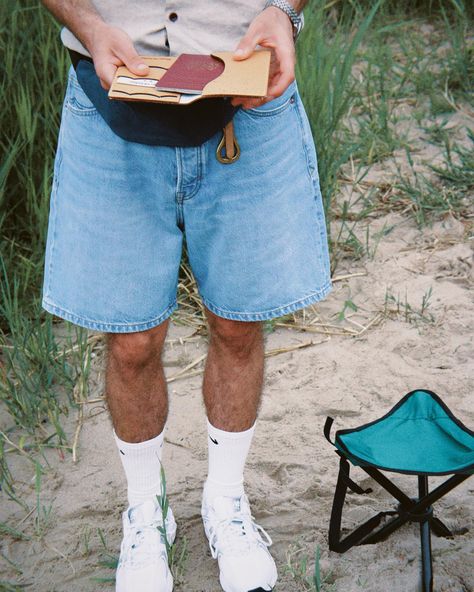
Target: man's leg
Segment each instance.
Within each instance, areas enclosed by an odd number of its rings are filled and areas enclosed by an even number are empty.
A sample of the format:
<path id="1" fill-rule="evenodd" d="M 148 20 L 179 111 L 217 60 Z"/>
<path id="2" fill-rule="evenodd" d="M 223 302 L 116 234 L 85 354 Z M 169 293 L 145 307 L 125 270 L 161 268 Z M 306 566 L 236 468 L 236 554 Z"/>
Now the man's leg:
<path id="1" fill-rule="evenodd" d="M 243 476 L 244 466 L 251 443 L 262 389 L 264 360 L 263 337 L 261 323 L 227 320 L 207 311 L 210 333 L 210 342 L 203 382 L 203 393 L 207 413 L 208 429 L 209 471 L 204 493 L 210 498 L 220 495 L 239 496 L 243 494 Z"/>
<path id="2" fill-rule="evenodd" d="M 271 541 L 264 531 L 254 523 L 247 497 L 244 492 L 243 481 L 244 466 L 253 436 L 263 383 L 264 351 L 262 327 L 260 322 L 247 322 L 228 320 L 215 315 L 207 310 L 210 332 L 210 342 L 203 383 L 203 391 L 208 420 L 209 473 L 204 487 L 202 509 L 204 527 L 209 540 L 213 557 L 218 559 L 220 570 L 220 583 L 225 592 L 267 591 L 272 589 L 277 579 L 276 565 L 267 548 Z"/>
<path id="3" fill-rule="evenodd" d="M 160 495 L 161 473 L 161 452 L 168 409 L 167 389 L 161 360 L 161 356 L 168 326 L 168 320 L 148 331 L 124 334 L 108 334 L 107 342 L 106 394 L 121 460 L 127 477 L 129 505 L 133 506 L 149 499 L 156 500 L 156 495 Z"/>
<path id="4" fill-rule="evenodd" d="M 116 578 L 116 592 L 134 592 L 139 589 L 148 592 L 172 592 L 173 579 L 168 566 L 167 552 L 158 528 L 162 523 L 162 514 L 157 498 L 161 493 L 161 454 L 168 408 L 167 389 L 161 359 L 161 355 L 168 326 L 168 320 L 151 330 L 125 334 L 107 334 L 106 394 L 120 456 L 127 478 L 129 507 L 123 514 L 124 537 L 122 543 Z M 176 524 L 170 508 L 166 522 L 168 542 L 173 542 L 176 532 Z"/>
<path id="5" fill-rule="evenodd" d="M 144 332 L 118 334 L 120 333 L 108 334 L 107 341 L 106 393 L 109 408 L 115 431 L 119 438 L 132 443 L 142 442 L 151 439 L 164 430 L 168 410 L 167 389 L 161 360 L 161 356 L 169 322 L 167 320 L 154 328 Z"/>
<path id="6" fill-rule="evenodd" d="M 252 427 L 255 421 L 260 400 L 263 380 L 264 358 L 263 336 L 261 323 L 228 320 L 218 316 L 207 310 L 207 315 L 210 332 L 210 341 L 203 383 L 203 394 L 208 418 L 211 424 L 219 429 L 231 432 L 243 431 Z"/>

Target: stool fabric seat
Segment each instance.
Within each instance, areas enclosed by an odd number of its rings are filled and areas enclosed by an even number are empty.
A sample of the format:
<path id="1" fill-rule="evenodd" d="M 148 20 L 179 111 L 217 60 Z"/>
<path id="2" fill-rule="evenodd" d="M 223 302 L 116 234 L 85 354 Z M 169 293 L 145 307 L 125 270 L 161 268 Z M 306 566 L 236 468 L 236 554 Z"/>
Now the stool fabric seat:
<path id="1" fill-rule="evenodd" d="M 418 389 L 406 394 L 385 416 L 356 428 L 337 431 L 334 444 L 354 465 L 374 467 L 379 469 L 409 474 L 426 475 L 445 475 L 455 473 L 474 474 L 474 432 L 470 430 L 457 418 L 433 391 Z"/>

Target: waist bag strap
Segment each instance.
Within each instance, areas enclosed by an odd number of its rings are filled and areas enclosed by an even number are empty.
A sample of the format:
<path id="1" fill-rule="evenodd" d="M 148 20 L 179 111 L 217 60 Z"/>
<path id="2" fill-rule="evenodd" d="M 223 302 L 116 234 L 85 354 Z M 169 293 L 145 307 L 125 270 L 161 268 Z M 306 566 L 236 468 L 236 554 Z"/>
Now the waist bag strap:
<path id="1" fill-rule="evenodd" d="M 238 108 L 233 106 L 228 98 L 220 97 L 213 97 L 198 101 L 188 105 L 162 104 L 139 101 L 109 100 L 107 91 L 102 87 L 91 58 L 70 50 L 71 61 L 76 72 L 77 80 L 84 92 L 113 132 L 124 140 L 150 145 L 160 145 L 176 147 L 186 147 L 199 146 L 220 132 L 232 119 Z M 232 162 L 237 159 L 238 147 L 234 139 L 233 143 L 228 141 L 229 156 L 225 156 L 224 162 Z"/>
<path id="2" fill-rule="evenodd" d="M 76 70 L 79 62 L 80 60 L 84 60 L 93 63 L 93 60 L 89 57 L 81 54 L 73 50 L 68 48 L 68 51 L 73 68 Z"/>

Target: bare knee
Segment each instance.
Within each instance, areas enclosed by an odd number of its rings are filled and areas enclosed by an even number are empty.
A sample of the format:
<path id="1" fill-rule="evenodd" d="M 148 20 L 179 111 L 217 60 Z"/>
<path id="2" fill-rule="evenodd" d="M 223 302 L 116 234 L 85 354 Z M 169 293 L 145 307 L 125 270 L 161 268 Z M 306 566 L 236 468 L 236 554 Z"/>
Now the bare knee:
<path id="1" fill-rule="evenodd" d="M 262 322 L 256 322 L 236 321 L 222 318 L 207 311 L 207 316 L 210 330 L 211 344 L 216 347 L 222 350 L 227 350 L 229 353 L 238 358 L 245 358 L 252 354 L 256 349 L 261 348 L 263 341 Z"/>
<path id="2" fill-rule="evenodd" d="M 111 360 L 116 363 L 117 367 L 125 371 L 138 371 L 152 363 L 159 363 L 160 361 L 167 330 L 168 320 L 157 327 L 146 331 L 120 334 L 107 334 L 107 345 L 108 355 Z"/>

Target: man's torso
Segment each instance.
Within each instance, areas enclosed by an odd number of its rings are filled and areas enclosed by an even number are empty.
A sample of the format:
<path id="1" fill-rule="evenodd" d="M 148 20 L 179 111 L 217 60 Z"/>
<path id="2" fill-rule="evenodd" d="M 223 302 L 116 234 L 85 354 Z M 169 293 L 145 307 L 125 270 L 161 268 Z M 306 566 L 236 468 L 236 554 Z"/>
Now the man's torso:
<path id="1" fill-rule="evenodd" d="M 232 51 L 245 33 L 250 23 L 264 7 L 266 0 L 207 0 L 203 1 L 189 0 L 141 0 L 137 2 L 131 2 L 127 0 L 94 0 L 93 4 L 106 23 L 122 28 L 129 34 L 139 54 L 144 55 L 178 55 L 182 53 L 207 53 L 217 50 Z M 61 35 L 64 45 L 85 55 L 89 55 L 85 48 L 67 28 L 63 28 Z"/>

